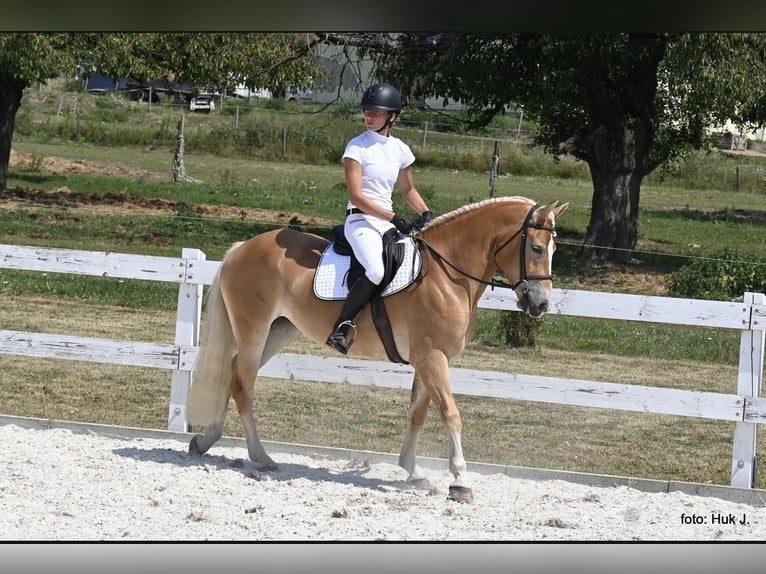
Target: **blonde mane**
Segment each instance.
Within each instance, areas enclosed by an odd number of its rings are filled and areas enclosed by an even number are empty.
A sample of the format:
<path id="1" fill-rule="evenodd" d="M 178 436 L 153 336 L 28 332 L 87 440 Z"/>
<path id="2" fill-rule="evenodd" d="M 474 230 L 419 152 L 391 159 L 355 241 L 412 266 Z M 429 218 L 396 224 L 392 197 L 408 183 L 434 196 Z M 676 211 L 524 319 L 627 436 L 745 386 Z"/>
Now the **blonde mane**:
<path id="1" fill-rule="evenodd" d="M 503 196 L 505 197 L 490 198 L 460 207 L 452 211 L 434 218 L 424 229 L 430 229 L 438 227 L 445 223 L 461 216 L 466 213 L 473 211 L 489 204 L 506 203 L 514 203 L 518 202 L 527 203 L 533 205 L 536 203 L 534 200 L 520 196 Z"/>

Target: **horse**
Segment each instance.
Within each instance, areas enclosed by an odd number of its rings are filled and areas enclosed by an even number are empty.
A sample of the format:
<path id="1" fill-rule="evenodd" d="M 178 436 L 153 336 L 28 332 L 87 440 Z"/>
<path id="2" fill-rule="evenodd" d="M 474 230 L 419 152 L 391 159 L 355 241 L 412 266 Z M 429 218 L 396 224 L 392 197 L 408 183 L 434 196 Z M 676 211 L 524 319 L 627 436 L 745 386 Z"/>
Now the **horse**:
<path id="1" fill-rule="evenodd" d="M 462 419 L 451 390 L 448 363 L 463 350 L 473 333 L 478 303 L 487 286 L 496 284 L 494 276 L 499 268 L 517 294 L 517 309 L 539 318 L 549 311 L 552 289 L 552 263 L 556 220 L 570 204 L 541 205 L 525 197 L 495 197 L 467 205 L 433 219 L 414 236 L 423 259 L 420 276 L 408 287 L 384 299 L 398 352 L 414 371 L 405 432 L 398 463 L 408 473 L 407 482 L 418 487 L 432 488 L 416 459 L 417 444 L 431 400 L 437 406 L 449 443 L 449 468 L 454 478 L 447 498 L 470 504 L 474 499 L 462 449 Z M 343 302 L 318 300 L 311 287 L 320 257 L 330 241 L 289 227 L 258 234 L 245 241 L 234 243 L 227 251 L 207 294 L 205 326 L 186 406 L 187 423 L 204 427 L 204 434 L 195 434 L 189 444 L 189 452 L 203 455 L 222 436 L 229 399 L 233 397 L 241 419 L 249 457 L 260 471 L 274 471 L 279 468 L 266 452 L 260 440 L 253 411 L 254 384 L 260 367 L 301 334 L 323 345 L 339 313 Z M 387 354 L 375 330 L 368 304 L 357 322 L 357 336 L 348 356 L 386 360 Z"/>

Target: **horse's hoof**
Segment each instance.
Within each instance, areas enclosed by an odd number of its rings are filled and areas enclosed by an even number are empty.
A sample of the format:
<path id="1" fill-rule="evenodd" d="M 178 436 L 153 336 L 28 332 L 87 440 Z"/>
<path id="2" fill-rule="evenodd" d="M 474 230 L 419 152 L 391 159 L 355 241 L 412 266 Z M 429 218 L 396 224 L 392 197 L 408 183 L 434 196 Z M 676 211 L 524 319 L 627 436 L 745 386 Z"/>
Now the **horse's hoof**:
<path id="1" fill-rule="evenodd" d="M 203 453 L 198 444 L 198 441 L 199 435 L 195 435 L 190 441 L 189 446 L 189 453 L 194 454 L 203 454 Z"/>
<path id="2" fill-rule="evenodd" d="M 470 504 L 474 503 L 474 498 L 473 493 L 471 488 L 462 486 L 451 485 L 449 488 L 449 492 L 448 499 L 463 503 Z"/>

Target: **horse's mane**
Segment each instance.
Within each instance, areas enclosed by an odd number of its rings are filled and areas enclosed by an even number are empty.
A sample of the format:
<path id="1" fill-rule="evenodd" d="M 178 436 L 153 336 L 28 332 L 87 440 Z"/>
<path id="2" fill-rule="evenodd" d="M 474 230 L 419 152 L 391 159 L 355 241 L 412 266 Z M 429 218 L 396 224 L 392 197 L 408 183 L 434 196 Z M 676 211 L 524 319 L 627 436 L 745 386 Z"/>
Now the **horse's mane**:
<path id="1" fill-rule="evenodd" d="M 491 198 L 470 204 L 462 206 L 452 211 L 434 218 L 424 229 L 432 229 L 463 215 L 464 214 L 475 210 L 490 204 L 507 203 L 526 203 L 534 205 L 536 203 L 534 200 L 520 196 L 505 196 L 503 197 Z"/>

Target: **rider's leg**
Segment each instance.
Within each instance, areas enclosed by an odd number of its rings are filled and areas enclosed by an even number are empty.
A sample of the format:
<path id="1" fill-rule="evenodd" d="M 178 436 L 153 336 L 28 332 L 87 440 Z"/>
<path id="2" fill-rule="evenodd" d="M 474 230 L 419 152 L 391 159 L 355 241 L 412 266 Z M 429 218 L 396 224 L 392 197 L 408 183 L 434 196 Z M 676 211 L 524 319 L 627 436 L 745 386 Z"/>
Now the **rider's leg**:
<path id="1" fill-rule="evenodd" d="M 348 295 L 340 315 L 334 326 L 333 331 L 327 340 L 327 344 L 343 354 L 346 354 L 352 343 L 356 333 L 356 323 L 359 316 L 375 292 L 378 290 L 379 286 L 368 279 L 364 274 L 353 286 Z"/>
<path id="2" fill-rule="evenodd" d="M 345 227 L 345 234 L 358 260 L 365 269 L 365 274 L 351 287 L 340 315 L 333 328 L 333 333 L 327 338 L 327 344 L 345 355 L 352 344 L 355 333 L 357 320 L 366 305 L 380 287 L 384 274 L 382 237 L 380 232 L 362 217 L 347 220 Z"/>

